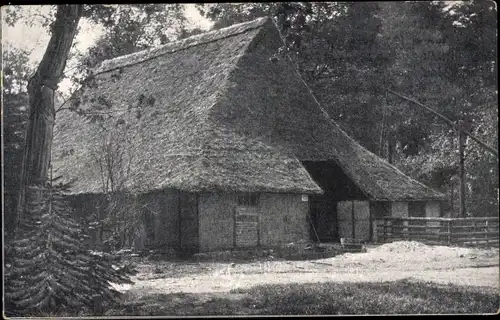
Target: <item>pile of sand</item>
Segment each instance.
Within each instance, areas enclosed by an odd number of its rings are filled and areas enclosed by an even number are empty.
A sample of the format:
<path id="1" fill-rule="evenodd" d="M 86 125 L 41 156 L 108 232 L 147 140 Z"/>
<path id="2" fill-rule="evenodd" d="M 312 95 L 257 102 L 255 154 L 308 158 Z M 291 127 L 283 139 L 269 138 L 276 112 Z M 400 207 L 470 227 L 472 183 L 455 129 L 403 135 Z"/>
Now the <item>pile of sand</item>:
<path id="1" fill-rule="evenodd" d="M 422 243 L 415 241 L 397 241 L 390 243 L 384 244 L 369 250 L 369 252 L 378 253 L 395 252 L 399 253 L 406 252 L 418 252 L 423 253 L 427 252 L 432 251 L 432 247 Z"/>
<path id="2" fill-rule="evenodd" d="M 385 244 L 376 247 L 368 248 L 366 253 L 347 253 L 333 258 L 321 260 L 338 268 L 355 269 L 374 269 L 379 270 L 390 269 L 411 270 L 434 269 L 440 269 L 464 267 L 477 264 L 481 261 L 485 264 L 495 263 L 495 259 L 498 259 L 498 249 L 486 249 L 427 245 L 416 241 L 399 241 Z"/>
<path id="3" fill-rule="evenodd" d="M 397 241 L 390 243 L 384 244 L 368 250 L 368 253 L 375 254 L 379 254 L 400 255 L 409 256 L 408 254 L 416 256 L 421 256 L 419 255 L 428 256 L 453 257 L 477 256 L 480 255 L 492 256 L 498 253 L 498 249 L 493 248 L 487 249 L 449 246 L 435 245 L 428 245 L 415 241 Z"/>

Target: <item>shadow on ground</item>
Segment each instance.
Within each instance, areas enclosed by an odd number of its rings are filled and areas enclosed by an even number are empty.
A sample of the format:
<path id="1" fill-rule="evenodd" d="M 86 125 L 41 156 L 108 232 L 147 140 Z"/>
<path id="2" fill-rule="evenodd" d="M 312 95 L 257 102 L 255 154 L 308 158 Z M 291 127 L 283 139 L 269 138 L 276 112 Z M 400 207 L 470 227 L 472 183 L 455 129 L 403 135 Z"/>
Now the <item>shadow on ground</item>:
<path id="1" fill-rule="evenodd" d="M 447 314 L 496 313 L 499 308 L 499 296 L 495 289 L 446 285 L 405 280 L 379 283 L 323 283 L 268 285 L 257 286 L 247 289 L 239 289 L 221 293 L 197 293 L 145 294 L 141 296 L 128 292 L 124 294 L 122 306 L 108 311 L 106 315 L 133 316 L 188 316 L 223 315 L 276 315 L 381 314 Z"/>

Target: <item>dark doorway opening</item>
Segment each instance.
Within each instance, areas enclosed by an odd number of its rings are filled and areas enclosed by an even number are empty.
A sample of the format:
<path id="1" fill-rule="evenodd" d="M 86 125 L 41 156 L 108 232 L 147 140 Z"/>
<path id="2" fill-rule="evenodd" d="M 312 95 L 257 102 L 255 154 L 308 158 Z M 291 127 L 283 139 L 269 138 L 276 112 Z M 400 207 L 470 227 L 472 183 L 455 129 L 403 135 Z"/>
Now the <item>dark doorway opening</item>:
<path id="1" fill-rule="evenodd" d="M 321 195 L 315 195 L 310 197 L 310 210 L 312 222 L 310 226 L 310 236 L 314 241 L 325 242 L 338 242 L 339 240 L 336 206 L 336 202 L 331 198 Z"/>
<path id="2" fill-rule="evenodd" d="M 310 214 L 312 222 L 310 226 L 310 236 L 312 240 L 323 242 L 336 242 L 340 241 L 339 235 L 337 209 L 337 204 L 339 201 L 354 200 L 365 200 L 366 198 L 362 192 L 334 161 L 303 161 L 302 163 L 315 182 L 321 187 L 324 193 L 319 195 L 312 195 L 310 198 Z"/>

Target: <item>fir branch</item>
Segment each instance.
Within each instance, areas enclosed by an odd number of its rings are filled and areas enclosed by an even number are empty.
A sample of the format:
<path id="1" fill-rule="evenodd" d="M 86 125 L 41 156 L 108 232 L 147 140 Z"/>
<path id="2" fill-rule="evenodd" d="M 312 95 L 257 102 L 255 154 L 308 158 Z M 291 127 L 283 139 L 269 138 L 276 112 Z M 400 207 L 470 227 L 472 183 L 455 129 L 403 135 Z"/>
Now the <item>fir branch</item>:
<path id="1" fill-rule="evenodd" d="M 93 298 L 98 293 L 106 304 L 114 303 L 121 294 L 111 286 L 111 283 L 132 283 L 130 277 L 132 270 L 125 266 L 116 270 L 112 267 L 110 259 L 92 254 L 89 248 L 82 247 L 80 240 L 82 236 L 82 227 L 72 219 L 70 208 L 66 205 L 60 187 L 46 186 L 35 186 L 29 189 L 27 196 L 28 204 L 27 211 L 19 227 L 20 232 L 16 236 L 15 246 L 12 250 L 13 254 L 13 263 L 6 275 L 6 305 L 13 306 L 14 310 L 8 310 L 9 314 L 33 315 L 48 314 L 56 310 L 73 311 L 75 307 L 87 309 L 92 308 Z"/>

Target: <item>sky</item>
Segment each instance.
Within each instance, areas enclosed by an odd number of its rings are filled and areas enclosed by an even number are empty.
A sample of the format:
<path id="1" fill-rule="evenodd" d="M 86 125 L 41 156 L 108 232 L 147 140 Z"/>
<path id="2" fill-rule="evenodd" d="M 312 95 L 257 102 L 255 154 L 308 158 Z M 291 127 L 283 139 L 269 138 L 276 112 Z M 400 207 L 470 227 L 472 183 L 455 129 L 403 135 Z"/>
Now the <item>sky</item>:
<path id="1" fill-rule="evenodd" d="M 15 47 L 25 49 L 31 51 L 30 61 L 35 67 L 43 56 L 46 47 L 50 38 L 49 34 L 42 28 L 41 23 L 37 20 L 36 16 L 38 12 L 45 14 L 49 12 L 50 6 L 46 5 L 42 6 L 27 5 L 22 7 L 23 13 L 33 18 L 33 26 L 28 26 L 23 23 L 18 23 L 13 27 L 7 26 L 2 19 L 2 41 L 3 49 L 8 52 L 10 47 Z M 80 22 L 81 32 L 75 40 L 78 51 L 84 52 L 96 41 L 103 32 L 101 28 L 83 20 Z M 191 22 L 193 27 L 198 27 L 207 30 L 212 26 L 211 22 L 201 16 L 193 4 L 185 4 L 185 15 Z M 60 90 L 64 93 L 69 93 L 70 84 L 69 80 L 64 80 L 60 85 Z M 2 6 L 2 17 L 7 6 Z M 71 68 L 72 62 L 68 61 L 68 69 Z"/>

